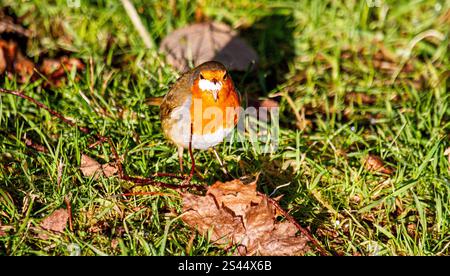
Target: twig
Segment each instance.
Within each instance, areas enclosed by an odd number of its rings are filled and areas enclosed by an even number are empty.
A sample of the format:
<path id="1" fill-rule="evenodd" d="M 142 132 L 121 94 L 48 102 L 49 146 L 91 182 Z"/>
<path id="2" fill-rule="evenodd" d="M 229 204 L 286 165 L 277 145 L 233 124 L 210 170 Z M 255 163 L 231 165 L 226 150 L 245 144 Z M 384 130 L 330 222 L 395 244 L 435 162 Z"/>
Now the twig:
<path id="1" fill-rule="evenodd" d="M 172 197 L 176 195 L 166 193 L 158 192 L 146 192 L 140 191 L 142 192 L 136 192 L 124 193 L 117 196 L 122 196 L 126 197 L 129 196 L 144 195 L 148 195 L 155 196 L 153 195 L 162 196 L 167 196 Z"/>
<path id="2" fill-rule="evenodd" d="M 144 43 L 147 48 L 154 48 L 154 44 L 152 39 L 151 39 L 150 35 L 142 23 L 136 10 L 132 3 L 128 0 L 121 0 L 122 3 L 135 28 L 136 28 Z"/>
<path id="3" fill-rule="evenodd" d="M 64 116 L 57 112 L 51 109 L 45 105 L 34 99 L 26 95 L 19 91 L 12 90 L 8 90 L 3 88 L 0 88 L 0 92 L 17 96 L 27 100 L 33 103 L 39 107 L 46 110 L 54 116 L 58 118 L 69 125 L 73 127 L 77 127 L 80 131 L 86 134 L 90 134 L 90 130 L 87 128 L 78 126 L 76 123 L 71 120 L 64 117 Z"/>
<path id="4" fill-rule="evenodd" d="M 158 181 L 156 181 L 152 178 L 143 178 L 133 177 L 126 175 L 122 175 L 121 179 L 132 182 L 136 184 L 136 186 L 151 185 L 167 188 L 169 188 L 175 190 L 184 190 L 190 188 L 191 188 L 198 191 L 202 191 L 206 189 L 204 186 L 191 184 L 184 184 L 178 185 L 166 183 Z"/>
<path id="5" fill-rule="evenodd" d="M 122 164 L 119 156 L 110 138 L 103 136 L 99 134 L 94 134 L 97 140 L 88 147 L 92 148 L 106 141 L 110 146 L 112 152 L 114 156 L 118 170 L 119 178 L 123 180 L 133 182 L 138 186 L 147 185 L 153 185 L 172 189 L 177 190 L 183 189 L 187 189 L 191 188 L 198 191 L 206 190 L 204 186 L 189 184 L 175 185 L 157 181 L 153 177 L 149 178 L 143 178 L 133 177 L 129 176 L 124 173 Z M 33 103 L 39 107 L 44 109 L 54 116 L 58 118 L 69 125 L 73 127 L 77 127 L 80 131 L 86 134 L 92 133 L 88 128 L 78 126 L 77 124 L 40 102 L 22 93 L 21 91 L 9 90 L 0 87 L 0 92 L 17 96 L 29 101 Z M 184 177 L 180 176 L 175 176 L 169 173 L 157 173 L 156 176 L 170 177 L 184 179 Z"/>
<path id="6" fill-rule="evenodd" d="M 302 111 L 302 116 L 300 113 L 297 109 L 295 104 L 293 100 L 288 94 L 288 92 L 280 94 L 284 97 L 285 97 L 289 105 L 293 111 L 295 116 L 297 120 L 297 125 L 300 130 L 303 130 L 306 126 L 304 112 L 303 108 Z"/>
<path id="7" fill-rule="evenodd" d="M 26 132 L 23 136 L 23 141 L 27 147 L 31 148 L 39 152 L 46 153 L 48 153 L 48 150 L 41 144 L 35 143 L 34 141 L 27 137 Z"/>
<path id="8" fill-rule="evenodd" d="M 162 173 L 158 172 L 153 175 L 155 177 L 166 177 L 182 179 L 182 180 L 186 179 L 186 177 L 182 175 L 178 175 L 173 173 Z"/>
<path id="9" fill-rule="evenodd" d="M 279 205 L 277 201 L 260 192 L 256 192 L 259 193 L 257 194 L 267 199 L 277 210 L 281 212 L 284 217 L 290 222 L 295 225 L 297 229 L 309 239 L 314 246 L 320 253 L 322 256 L 326 256 L 330 255 L 318 242 L 309 232 L 309 231 L 304 228 L 286 211 Z"/>

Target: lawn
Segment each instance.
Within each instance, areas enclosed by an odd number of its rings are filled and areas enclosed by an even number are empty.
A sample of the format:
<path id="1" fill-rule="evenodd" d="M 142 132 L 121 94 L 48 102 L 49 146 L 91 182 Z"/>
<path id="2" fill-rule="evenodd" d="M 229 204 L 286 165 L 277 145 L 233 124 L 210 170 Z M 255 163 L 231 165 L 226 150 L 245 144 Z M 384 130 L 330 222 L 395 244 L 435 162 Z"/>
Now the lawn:
<path id="1" fill-rule="evenodd" d="M 85 63 L 85 70 L 66 72 L 66 81 L 58 87 L 46 87 L 44 78 L 20 83 L 14 76 L 0 75 L 0 87 L 23 92 L 96 133 L 111 139 L 129 175 L 147 177 L 157 172 L 179 173 L 177 149 L 166 140 L 162 132 L 158 107 L 146 105 L 147 98 L 164 95 L 179 75 L 165 60 L 158 47 L 163 38 L 176 29 L 193 23 L 201 17 L 230 24 L 250 43 L 259 55 L 259 68 L 250 72 L 230 72 L 244 99 L 260 100 L 273 99 L 279 107 L 279 143 L 276 151 L 266 153 L 259 150 L 250 142 L 220 144 L 218 150 L 233 178 L 258 177 L 258 190 L 273 197 L 284 195 L 279 204 L 332 255 L 450 255 L 450 161 L 444 153 L 450 146 L 450 1 L 352 1 L 209 1 L 132 1 L 155 46 L 147 49 L 120 1 L 2 0 L 18 17 L 25 15 L 22 24 L 36 35 L 26 43 L 25 53 L 33 62 L 67 53 Z M 234 253 L 218 246 L 183 223 L 180 194 L 173 190 L 149 185 L 131 189 L 133 184 L 115 177 L 84 177 L 80 169 L 81 155 L 87 154 L 103 164 L 115 160 L 108 143 L 89 149 L 94 137 L 66 124 L 32 103 L 11 95 L 0 94 L 0 255 L 229 255 Z M 197 170 L 193 183 L 208 185 L 227 179 L 211 151 L 194 151 Z M 57 209 L 66 208 L 70 201 L 73 223 L 61 233 L 48 233 L 43 239 L 40 223 Z M 28 146 L 25 137 L 45 149 L 40 151 Z M 166 182 L 177 184 L 181 181 L 165 178 Z M 368 163 L 370 157 L 379 168 Z M 186 151 L 183 160 L 190 162 Z"/>

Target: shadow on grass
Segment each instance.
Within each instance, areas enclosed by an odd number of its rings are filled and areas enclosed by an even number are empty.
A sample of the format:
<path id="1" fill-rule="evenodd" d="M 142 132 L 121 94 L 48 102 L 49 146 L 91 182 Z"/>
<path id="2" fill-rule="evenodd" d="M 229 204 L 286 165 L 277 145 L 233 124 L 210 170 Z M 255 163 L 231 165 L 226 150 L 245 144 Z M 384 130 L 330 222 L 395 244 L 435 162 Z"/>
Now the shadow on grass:
<path id="1" fill-rule="evenodd" d="M 294 19 L 292 14 L 274 14 L 274 15 L 263 17 L 255 22 L 253 25 L 240 31 L 240 35 L 253 46 L 259 56 L 259 61 L 255 69 L 249 72 L 241 73 L 233 72 L 233 77 L 238 87 L 242 93 L 246 93 L 251 100 L 261 96 L 265 96 L 272 90 L 286 81 L 286 74 L 289 69 L 288 64 L 295 56 L 293 31 L 294 33 Z"/>

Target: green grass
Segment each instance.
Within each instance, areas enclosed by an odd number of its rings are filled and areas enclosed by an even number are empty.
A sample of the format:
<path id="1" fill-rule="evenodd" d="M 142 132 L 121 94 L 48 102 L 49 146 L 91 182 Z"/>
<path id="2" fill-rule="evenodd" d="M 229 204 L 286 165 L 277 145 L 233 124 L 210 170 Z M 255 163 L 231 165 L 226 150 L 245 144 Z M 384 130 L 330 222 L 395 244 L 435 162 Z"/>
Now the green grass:
<path id="1" fill-rule="evenodd" d="M 218 148 L 235 178 L 261 173 L 257 189 L 269 194 L 282 185 L 273 195 L 284 195 L 281 204 L 333 254 L 356 255 L 450 255 L 450 170 L 444 151 L 450 146 L 449 40 L 450 28 L 450 5 L 448 1 L 381 1 L 382 7 L 369 7 L 365 1 L 236 1 L 225 4 L 206 0 L 201 1 L 204 13 L 212 19 L 226 22 L 239 29 L 261 56 L 259 70 L 248 75 L 232 74 L 242 94 L 266 96 L 280 95 L 280 142 L 278 150 L 271 154 L 260 154 L 249 144 L 225 144 Z M 132 185 L 113 177 L 95 180 L 83 177 L 79 169 L 81 153 L 86 153 L 104 163 L 114 159 L 107 144 L 89 151 L 89 137 L 51 117 L 49 113 L 21 99 L 1 94 L 0 100 L 0 222 L 7 235 L 0 236 L 0 255 L 70 255 L 79 247 L 81 255 L 225 255 L 230 253 L 218 248 L 186 226 L 177 216 L 181 211 L 180 197 L 175 192 L 148 186 L 141 190 L 162 192 L 154 196 L 117 197 Z M 67 84 L 57 89 L 42 89 L 39 82 L 20 84 L 5 77 L 1 81 L 4 88 L 21 90 L 67 116 L 105 136 L 111 137 L 119 153 L 124 159 L 124 168 L 131 175 L 148 176 L 155 172 L 178 172 L 177 150 L 163 138 L 157 108 L 145 105 L 146 97 L 163 95 L 177 76 L 156 49 L 146 50 L 119 1 L 81 1 L 81 8 L 69 8 L 66 1 L 32 1 L 7 1 L 19 16 L 32 11 L 24 23 L 38 34 L 28 47 L 28 55 L 36 58 L 44 48 L 52 56 L 60 49 L 70 50 L 88 65 L 78 80 L 69 71 Z M 195 2 L 175 0 L 166 5 L 155 1 L 133 1 L 156 44 L 171 31 L 194 21 Z M 43 218 L 65 205 L 64 198 L 67 194 L 71 197 L 74 229 L 44 240 L 37 237 L 37 227 Z M 208 184 L 225 179 L 212 153 L 196 151 L 197 166 Z M 368 154 L 379 155 L 395 172 L 390 176 L 366 171 L 362 160 Z M 25 134 L 46 147 L 49 153 L 41 153 L 27 148 L 21 138 Z M 293 107 L 313 125 L 303 130 L 297 130 Z M 442 40 L 430 37 L 410 43 L 430 29 L 442 35 Z M 370 96 L 370 103 L 366 103 L 349 93 L 359 93 Z M 56 36 L 58 28 L 63 28 L 71 40 Z M 108 50 L 105 43 L 110 34 L 116 42 Z M 61 162 L 64 166 L 58 186 L 58 168 Z"/>

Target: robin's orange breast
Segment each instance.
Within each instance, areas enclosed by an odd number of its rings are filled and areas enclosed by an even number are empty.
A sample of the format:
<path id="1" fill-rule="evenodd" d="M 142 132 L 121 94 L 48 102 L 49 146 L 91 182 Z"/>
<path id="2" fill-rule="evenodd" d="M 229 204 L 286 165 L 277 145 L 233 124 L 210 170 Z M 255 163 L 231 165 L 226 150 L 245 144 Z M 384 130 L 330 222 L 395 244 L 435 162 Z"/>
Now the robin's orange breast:
<path id="1" fill-rule="evenodd" d="M 240 103 L 238 94 L 230 80 L 230 83 L 224 85 L 218 94 L 216 101 L 211 94 L 202 92 L 195 83 L 192 87 L 192 94 L 186 98 L 185 102 L 179 107 L 174 110 L 171 115 L 173 122 L 166 134 L 174 143 L 185 148 L 189 146 L 190 139 L 192 139 L 192 148 L 197 149 L 207 149 L 221 143 L 233 130 L 238 121 Z M 192 125 L 192 138 L 191 135 L 191 123 Z"/>
<path id="2" fill-rule="evenodd" d="M 198 81 L 196 81 L 192 87 L 192 102 L 190 110 L 193 126 L 193 135 L 205 135 L 212 134 L 222 129 L 233 129 L 238 120 L 240 102 L 239 104 L 239 96 L 232 83 L 229 79 L 222 87 L 218 94 L 217 99 L 216 99 L 209 93 L 205 93 L 199 89 Z"/>

